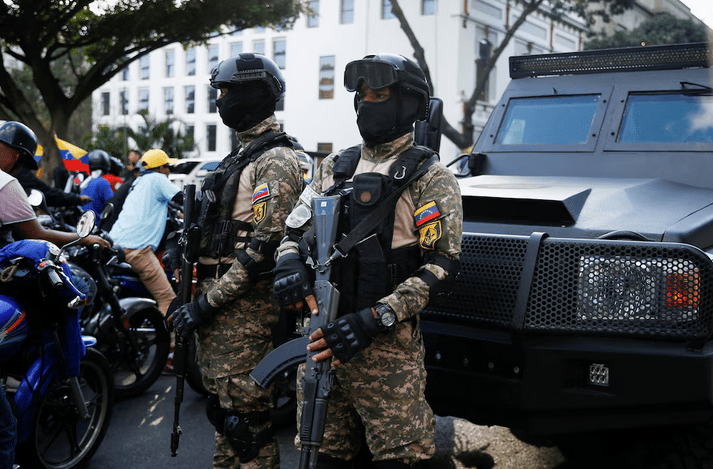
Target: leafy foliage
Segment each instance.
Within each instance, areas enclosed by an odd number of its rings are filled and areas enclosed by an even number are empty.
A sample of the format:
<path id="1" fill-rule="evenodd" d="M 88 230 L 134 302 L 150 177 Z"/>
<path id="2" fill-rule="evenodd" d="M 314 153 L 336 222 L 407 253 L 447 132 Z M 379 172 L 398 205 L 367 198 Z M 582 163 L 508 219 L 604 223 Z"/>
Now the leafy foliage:
<path id="1" fill-rule="evenodd" d="M 177 42 L 187 45 L 204 42 L 215 35 L 258 26 L 288 29 L 303 9 L 302 0 L 271 0 L 268 4 L 263 0 L 121 0 L 109 2 L 105 0 L 5 0 L 0 3 L 0 115 L 20 120 L 32 128 L 49 151 L 47 162 L 43 157 L 43 165 L 59 165 L 59 154 L 52 135 L 66 139 L 70 117 L 93 92 L 132 62 L 166 45 Z M 5 56 L 15 59 L 31 71 L 32 86 L 39 94 L 40 99 L 31 95 L 23 84 L 15 80 Z M 61 78 L 55 66 L 65 60 Z M 45 107 L 45 114 L 35 108 L 39 104 Z"/>
<path id="2" fill-rule="evenodd" d="M 127 126 L 100 126 L 96 134 L 89 138 L 85 139 L 84 145 L 89 149 L 101 149 L 127 163 L 126 158 L 129 150 L 136 150 L 142 153 L 153 148 L 159 148 L 163 150 L 172 158 L 183 158 L 195 148 L 193 135 L 183 133 L 175 129 L 177 121 L 171 118 L 161 121 L 151 116 L 145 109 L 137 113 L 144 119 L 144 125 L 140 126 L 138 132 Z M 136 143 L 130 147 L 128 143 L 129 139 Z"/>
<path id="3" fill-rule="evenodd" d="M 517 19 L 508 25 L 501 43 L 494 46 L 489 58 L 483 65 L 483 70 L 471 95 L 464 105 L 463 117 L 460 130 L 456 129 L 444 117 L 443 122 L 443 135 L 461 149 L 466 149 L 474 144 L 474 126 L 472 117 L 475 111 L 478 99 L 487 85 L 490 72 L 516 32 L 525 21 L 528 16 L 538 11 L 546 12 L 554 21 L 565 15 L 579 15 L 590 27 L 598 17 L 605 22 L 610 21 L 611 17 L 620 14 L 634 6 L 636 0 L 601 0 L 594 2 L 587 0 L 515 0 L 515 3 L 521 7 L 522 11 Z M 426 75 L 428 81 L 432 87 L 432 82 L 425 56 L 424 50 L 410 26 L 399 4 L 401 0 L 391 0 L 392 12 L 399 20 L 402 29 L 408 38 L 414 50 L 414 56 Z"/>
<path id="4" fill-rule="evenodd" d="M 679 19 L 668 13 L 661 13 L 644 22 L 636 29 L 626 32 L 619 31 L 610 36 L 599 36 L 585 43 L 585 49 L 589 50 L 596 49 L 637 46 L 642 45 L 654 45 L 684 43 L 703 42 L 707 40 L 705 27 L 690 20 Z"/>

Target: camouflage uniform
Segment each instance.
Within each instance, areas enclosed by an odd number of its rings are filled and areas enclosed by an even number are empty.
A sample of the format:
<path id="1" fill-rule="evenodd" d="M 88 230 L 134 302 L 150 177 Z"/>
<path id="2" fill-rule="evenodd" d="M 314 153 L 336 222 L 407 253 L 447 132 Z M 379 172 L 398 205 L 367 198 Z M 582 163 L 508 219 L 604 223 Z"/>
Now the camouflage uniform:
<path id="1" fill-rule="evenodd" d="M 347 363 L 334 368 L 334 385 L 329 396 L 329 407 L 321 452 L 345 461 L 358 454 L 362 431 L 366 430 L 366 441 L 375 460 L 397 459 L 412 464 L 419 460 L 431 458 L 435 450 L 434 440 L 435 422 L 433 413 L 424 396 L 426 374 L 423 362 L 425 353 L 419 325 L 419 313 L 429 302 L 429 287 L 421 278 L 411 277 L 402 282 L 391 294 L 378 301 L 387 304 L 397 313 L 398 322 L 389 334 L 382 334 Z M 420 245 L 421 250 L 434 250 L 451 259 L 457 259 L 460 251 L 462 227 L 462 206 L 459 187 L 454 175 L 441 163 L 434 163 L 425 174 L 402 193 L 396 207 L 392 248 Z M 355 174 L 375 171 L 386 175 L 392 163 L 407 149 L 413 146 L 413 134 L 409 133 L 391 142 L 371 147 L 364 146 Z M 319 194 L 333 184 L 334 155 L 330 155 L 322 163 L 310 185 Z M 417 227 L 419 210 L 435 202 L 438 215 Z M 297 251 L 297 244 L 286 240 L 279 248 L 280 254 Z M 424 267 L 441 279 L 448 274 L 439 266 L 429 264 Z M 302 402 L 302 390 L 298 385 L 298 402 Z"/>
<path id="2" fill-rule="evenodd" d="M 212 306 L 220 307 L 220 311 L 209 322 L 198 327 L 199 352 L 204 384 L 209 391 L 218 395 L 222 409 L 243 412 L 270 410 L 272 404 L 271 391 L 259 388 L 249 374 L 257 363 L 272 350 L 271 330 L 278 320 L 279 310 L 272 293 L 273 278 L 269 276 L 251 282 L 244 266 L 233 258 L 211 259 L 200 256 L 199 264 L 232 264 L 228 271 L 218 279 L 213 278 L 201 279 L 196 290 L 196 298 L 207 292 L 207 299 Z M 252 223 L 255 231 L 253 236 L 261 240 L 278 242 L 284 236 L 284 221 L 297 199 L 302 188 L 303 178 L 298 158 L 290 148 L 276 147 L 267 151 L 243 168 L 233 213 L 235 219 Z M 247 463 L 240 464 L 231 446 L 223 436 L 217 433 L 213 468 L 279 468 L 279 452 L 276 440 L 261 449 L 258 457 Z M 252 128 L 237 135 L 247 149 L 255 139 L 269 130 L 280 131 L 274 115 Z M 269 422 L 249 430 L 257 433 L 270 426 Z M 247 253 L 257 261 L 261 261 L 260 255 L 248 248 Z M 254 197 L 254 191 L 262 186 L 260 197 Z"/>

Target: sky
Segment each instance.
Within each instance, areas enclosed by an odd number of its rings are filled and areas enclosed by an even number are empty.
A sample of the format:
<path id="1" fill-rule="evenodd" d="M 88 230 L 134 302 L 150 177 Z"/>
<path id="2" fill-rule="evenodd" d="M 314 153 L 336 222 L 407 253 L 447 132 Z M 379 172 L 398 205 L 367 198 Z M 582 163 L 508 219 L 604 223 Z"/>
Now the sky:
<path id="1" fill-rule="evenodd" d="M 683 3 L 690 8 L 692 13 L 697 17 L 706 23 L 709 27 L 713 28 L 713 0 L 682 0 L 682 4 Z"/>

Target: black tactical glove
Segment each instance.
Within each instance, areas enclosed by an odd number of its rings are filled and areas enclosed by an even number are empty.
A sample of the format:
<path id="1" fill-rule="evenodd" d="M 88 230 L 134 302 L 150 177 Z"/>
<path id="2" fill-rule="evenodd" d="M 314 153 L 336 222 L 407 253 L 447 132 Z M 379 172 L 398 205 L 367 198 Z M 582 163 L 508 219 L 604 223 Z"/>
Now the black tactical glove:
<path id="1" fill-rule="evenodd" d="M 200 325 L 209 321 L 212 317 L 219 309 L 210 305 L 208 302 L 206 295 L 202 295 L 197 301 L 186 304 L 179 308 L 170 315 L 168 322 L 173 325 L 176 331 L 184 340 L 188 340 L 195 329 Z"/>
<path id="2" fill-rule="evenodd" d="M 325 341 L 335 357 L 342 363 L 347 363 L 352 357 L 372 343 L 373 339 L 382 333 L 372 312 L 372 308 L 368 308 L 341 317 L 321 328 Z"/>
<path id="3" fill-rule="evenodd" d="M 305 297 L 313 294 L 310 278 L 307 268 L 302 262 L 299 254 L 295 253 L 288 253 L 281 256 L 277 262 L 275 270 L 274 295 L 279 305 L 282 306 L 292 305 L 304 299 Z"/>
<path id="4" fill-rule="evenodd" d="M 170 269 L 170 272 L 173 272 L 181 267 L 181 246 L 178 245 L 178 240 L 179 236 L 175 233 L 172 233 L 167 240 L 166 243 L 162 260 L 163 264 Z"/>

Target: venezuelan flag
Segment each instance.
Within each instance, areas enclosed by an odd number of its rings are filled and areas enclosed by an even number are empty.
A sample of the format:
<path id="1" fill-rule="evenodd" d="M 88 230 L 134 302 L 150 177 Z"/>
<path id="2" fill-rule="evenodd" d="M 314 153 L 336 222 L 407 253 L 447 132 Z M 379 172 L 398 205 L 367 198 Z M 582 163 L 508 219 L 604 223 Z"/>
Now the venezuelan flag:
<path id="1" fill-rule="evenodd" d="M 89 174 L 88 160 L 86 151 L 70 143 L 55 137 L 65 168 L 70 171 L 80 171 Z M 43 149 L 41 145 L 38 145 L 35 156 L 35 160 L 39 162 L 43 154 Z"/>

